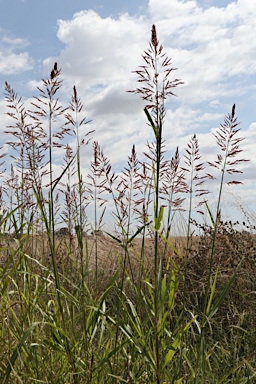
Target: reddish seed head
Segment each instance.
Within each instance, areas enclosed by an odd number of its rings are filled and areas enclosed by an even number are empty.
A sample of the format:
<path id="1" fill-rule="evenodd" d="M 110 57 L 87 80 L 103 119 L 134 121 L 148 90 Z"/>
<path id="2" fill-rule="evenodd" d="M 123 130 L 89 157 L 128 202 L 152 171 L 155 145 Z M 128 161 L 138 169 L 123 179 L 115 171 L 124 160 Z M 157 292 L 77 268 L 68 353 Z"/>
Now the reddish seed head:
<path id="1" fill-rule="evenodd" d="M 51 72 L 50 77 L 52 81 L 54 78 L 55 78 L 58 71 L 58 66 L 57 62 L 55 62 L 53 70 Z"/>
<path id="2" fill-rule="evenodd" d="M 235 103 L 232 108 L 232 116 L 231 114 L 232 118 L 233 119 L 235 115 Z"/>
<path id="3" fill-rule="evenodd" d="M 151 31 L 152 33 L 151 38 L 151 42 L 154 48 L 155 46 L 155 49 L 158 45 L 157 37 L 156 28 L 154 24 L 152 26 L 152 31 Z"/>

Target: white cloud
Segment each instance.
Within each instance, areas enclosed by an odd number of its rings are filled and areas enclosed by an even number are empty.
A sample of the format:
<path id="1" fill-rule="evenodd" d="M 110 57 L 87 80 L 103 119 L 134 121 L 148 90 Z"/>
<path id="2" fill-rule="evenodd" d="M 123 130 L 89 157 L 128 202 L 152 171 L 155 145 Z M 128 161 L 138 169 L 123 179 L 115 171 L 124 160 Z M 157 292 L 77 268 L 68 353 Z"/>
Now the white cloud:
<path id="1" fill-rule="evenodd" d="M 256 3 L 249 0 L 233 2 L 226 7 L 212 7 L 204 9 L 200 7 L 196 1 L 163 0 L 160 8 L 158 0 L 149 0 L 150 16 L 155 22 L 158 28 L 159 35 L 163 36 L 164 45 L 170 52 L 175 61 L 175 66 L 179 66 L 179 72 L 185 84 L 180 93 L 183 99 L 190 98 L 190 102 L 196 103 L 217 98 L 218 95 L 228 95 L 242 90 L 241 84 L 237 85 L 236 80 L 232 78 L 233 86 L 231 91 L 227 86 L 230 78 L 236 76 L 244 76 L 244 87 L 248 87 L 246 80 L 250 74 L 256 74 L 256 41 L 252 37 L 255 32 L 256 23 L 255 19 Z"/>
<path id="2" fill-rule="evenodd" d="M 32 68 L 32 64 L 28 54 L 27 52 L 18 54 L 13 53 L 7 54 L 0 52 L 0 74 L 3 75 L 8 75 L 17 74 L 23 72 Z"/>
<path id="3" fill-rule="evenodd" d="M 160 8 L 158 0 L 149 0 L 149 17 L 131 17 L 125 14 L 115 19 L 110 17 L 102 19 L 95 11 L 83 11 L 75 14 L 72 20 L 58 20 L 58 38 L 65 46 L 58 58 L 49 58 L 44 61 L 45 67 L 49 70 L 55 60 L 59 62 L 65 77 L 91 92 L 92 87 L 96 87 L 95 92 L 103 91 L 107 97 L 106 87 L 115 87 L 118 93 L 125 92 L 136 78 L 131 75 L 131 70 L 137 69 L 139 64 L 143 64 L 140 54 L 147 48 L 147 42 L 150 36 L 150 28 L 153 22 L 157 24 L 158 35 L 166 50 L 173 59 L 173 66 L 179 68 L 175 75 L 183 79 L 185 83 L 178 92 L 182 102 L 199 103 L 206 100 L 210 103 L 214 100 L 232 95 L 245 93 L 250 85 L 248 81 L 249 76 L 256 73 L 256 41 L 250 37 L 254 34 L 256 22 L 252 16 L 253 11 L 256 11 L 256 2 L 247 1 L 239 1 L 222 8 L 212 7 L 204 9 L 200 7 L 196 1 L 163 0 Z M 236 80 L 240 76 L 245 77 L 243 82 Z"/>
<path id="4" fill-rule="evenodd" d="M 215 107 L 213 108 L 220 106 L 221 104 L 219 100 L 212 100 L 209 104 L 210 107 Z"/>
<path id="5" fill-rule="evenodd" d="M 254 122 L 249 126 L 248 131 L 248 132 L 253 133 L 255 140 L 256 138 L 256 123 Z"/>
<path id="6" fill-rule="evenodd" d="M 6 105 L 7 103 L 3 100 L 1 100 L 0 103 L 0 108 L 1 124 L 0 129 L 1 139 L 1 143 L 5 143 L 7 141 L 7 137 L 8 137 L 6 133 L 3 133 L 8 129 L 6 129 L 8 125 L 11 125 L 12 121 L 12 120 L 7 114 L 7 110 Z"/>
<path id="7" fill-rule="evenodd" d="M 15 48 L 16 46 L 19 49 L 27 47 L 29 44 L 29 43 L 26 39 L 20 38 L 16 38 L 8 36 L 3 36 L 2 41 L 2 43 L 6 44 L 9 47 Z"/>
<path id="8" fill-rule="evenodd" d="M 33 61 L 28 52 L 24 52 L 16 53 L 15 51 L 23 49 L 29 44 L 25 39 L 18 38 L 14 38 L 7 36 L 3 36 L 0 42 L 0 75 L 7 75 L 18 74 L 28 70 L 32 68 Z"/>
<path id="9" fill-rule="evenodd" d="M 74 15 L 73 19 L 68 21 L 58 20 L 58 37 L 61 42 L 67 45 L 58 59 L 67 77 L 73 81 L 83 84 L 87 88 L 93 86 L 104 86 L 116 81 L 124 81 L 127 74 L 138 61 L 143 43 L 147 38 L 147 31 L 144 27 L 145 23 L 143 18 L 138 19 L 134 19 L 125 14 L 118 19 L 107 18 L 103 19 L 98 14 L 93 11 L 83 11 Z M 53 58 L 48 58 L 44 63 L 46 67 L 52 66 Z"/>

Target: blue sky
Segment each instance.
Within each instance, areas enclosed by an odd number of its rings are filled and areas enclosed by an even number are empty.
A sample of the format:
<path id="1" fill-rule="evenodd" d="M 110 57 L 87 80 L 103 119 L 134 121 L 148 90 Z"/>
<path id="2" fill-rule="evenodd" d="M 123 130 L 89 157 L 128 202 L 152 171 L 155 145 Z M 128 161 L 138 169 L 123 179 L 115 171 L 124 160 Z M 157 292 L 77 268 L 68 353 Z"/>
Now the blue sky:
<path id="1" fill-rule="evenodd" d="M 104 0 L 43 0 L 0 0 L 0 79 L 3 93 L 5 79 L 25 99 L 35 94 L 41 78 L 47 76 L 55 61 L 59 63 L 64 81 L 63 98 L 68 101 L 71 87 L 75 84 L 89 117 L 93 119 L 92 128 L 96 130 L 94 139 L 98 139 L 115 166 L 122 166 L 134 142 L 139 154 L 144 151 L 146 141 L 152 139 L 143 114 L 143 105 L 137 96 L 125 92 L 136 87 L 136 77 L 131 72 L 143 64 L 141 53 L 147 48 L 152 24 L 156 24 L 159 39 L 165 50 L 172 59 L 173 66 L 178 68 L 175 75 L 186 83 L 176 91 L 177 97 L 169 100 L 165 126 L 165 136 L 168 149 L 171 155 L 178 144 L 182 152 L 192 134 L 197 133 L 202 152 L 209 161 L 214 160 L 217 151 L 212 134 L 235 103 L 242 134 L 245 138 L 241 145 L 251 162 L 242 167 L 244 187 L 228 188 L 227 207 L 232 198 L 232 208 L 241 199 L 244 204 L 255 211 L 256 189 L 255 183 L 256 175 L 256 118 L 255 114 L 256 98 L 256 1 L 250 0 Z M 2 96 L 0 100 L 1 126 L 2 133 L 7 120 Z M 3 144 L 6 136 L 1 133 Z"/>

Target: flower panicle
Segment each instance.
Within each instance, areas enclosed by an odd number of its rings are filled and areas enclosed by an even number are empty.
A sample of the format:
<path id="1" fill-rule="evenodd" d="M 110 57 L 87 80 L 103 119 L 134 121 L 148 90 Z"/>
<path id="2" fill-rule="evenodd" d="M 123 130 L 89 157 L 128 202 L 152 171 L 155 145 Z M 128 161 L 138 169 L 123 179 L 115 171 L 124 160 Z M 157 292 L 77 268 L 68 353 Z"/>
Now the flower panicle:
<path id="1" fill-rule="evenodd" d="M 137 82 L 141 85 L 134 90 L 127 91 L 129 92 L 141 95 L 142 99 L 147 102 L 146 109 L 153 110 L 152 114 L 156 123 L 159 123 L 159 111 L 164 108 L 164 102 L 168 96 L 176 96 L 172 89 L 184 83 L 179 79 L 170 79 L 170 75 L 177 69 L 172 66 L 171 58 L 168 57 L 166 53 L 163 53 L 163 46 L 159 44 L 157 36 L 156 26 L 153 24 L 151 31 L 151 38 L 148 49 L 144 51 L 142 57 L 145 64 L 138 67 L 140 68 L 132 72 L 137 74 L 138 78 Z"/>
<path id="2" fill-rule="evenodd" d="M 224 117 L 224 122 L 213 134 L 220 149 L 220 150 L 225 153 L 221 154 L 222 153 L 217 154 L 217 159 L 213 162 L 207 162 L 212 167 L 218 169 L 224 174 L 225 172 L 231 175 L 235 173 L 243 173 L 242 171 L 235 168 L 234 166 L 249 161 L 248 159 L 243 158 L 237 159 L 233 159 L 243 151 L 239 145 L 244 139 L 244 137 L 236 137 L 240 130 L 241 129 L 237 127 L 241 124 L 237 121 L 237 117 L 235 115 L 236 108 L 235 103 L 232 107 L 231 113 Z M 242 182 L 236 180 L 232 180 L 226 183 L 229 185 L 236 184 L 242 184 Z"/>

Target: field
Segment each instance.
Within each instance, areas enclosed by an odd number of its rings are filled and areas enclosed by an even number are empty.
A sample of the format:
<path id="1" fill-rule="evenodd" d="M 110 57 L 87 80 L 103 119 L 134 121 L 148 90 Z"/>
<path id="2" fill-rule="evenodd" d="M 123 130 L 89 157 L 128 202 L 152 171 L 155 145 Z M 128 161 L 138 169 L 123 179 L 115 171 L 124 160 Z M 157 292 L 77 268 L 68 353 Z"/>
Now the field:
<path id="1" fill-rule="evenodd" d="M 32 382 L 36 379 L 43 383 L 80 382 L 132 382 L 149 383 L 150 362 L 143 348 L 150 347 L 153 326 L 151 317 L 154 272 L 152 263 L 154 255 L 154 238 L 134 239 L 129 247 L 127 255 L 128 259 L 125 275 L 121 275 L 123 265 L 124 249 L 107 235 L 83 236 L 83 263 L 86 267 L 83 281 L 79 246 L 76 237 L 62 236 L 57 239 L 56 262 L 60 280 L 65 326 L 64 332 L 57 301 L 47 235 L 25 237 L 23 245 L 13 239 L 2 239 L 1 262 L 2 287 L 1 312 L 1 362 L 0 367 L 2 374 L 11 368 L 9 362 L 13 363 L 11 382 Z M 256 338 L 255 325 L 255 280 L 256 264 L 255 260 L 256 238 L 248 232 L 234 234 L 230 230 L 220 235 L 216 247 L 216 258 L 212 270 L 213 279 L 218 268 L 218 283 L 214 291 L 213 313 L 204 336 L 206 360 L 206 382 L 253 382 Z M 165 377 L 181 376 L 184 382 L 202 383 L 200 375 L 202 354 L 200 340 L 204 318 L 203 311 L 204 305 L 203 300 L 207 282 L 207 275 L 210 259 L 210 244 L 209 235 L 192 238 L 188 260 L 181 259 L 169 249 L 162 269 L 163 281 L 171 277 L 169 284 L 177 282 L 177 286 L 167 291 L 162 310 L 166 317 L 164 343 L 170 342 L 165 348 L 175 345 L 169 371 L 165 369 Z M 66 335 L 72 346 L 70 353 L 75 355 L 78 379 L 72 377 L 64 342 Z M 186 237 L 169 239 L 181 255 L 186 249 Z M 228 284 L 229 290 L 219 308 L 218 302 Z M 159 245 L 159 253 L 166 247 L 163 239 Z M 231 287 L 229 283 L 235 273 L 237 278 Z M 244 259 L 238 271 L 236 269 L 242 258 Z M 97 251 L 98 264 L 96 277 L 96 255 Z M 112 345 L 118 335 L 117 346 Z M 175 276 L 172 270 L 175 259 Z M 141 249 L 144 249 L 142 265 Z M 117 335 L 117 321 L 120 322 Z M 170 297 L 173 301 L 168 308 Z M 189 329 L 184 331 L 189 323 Z M 114 349 L 116 356 L 112 355 Z M 81 285 L 84 280 L 83 290 Z"/>
<path id="2" fill-rule="evenodd" d="M 113 170 L 99 143 L 92 141 L 93 134 L 85 117 L 82 103 L 74 86 L 70 106 L 63 107 L 59 99 L 61 72 L 56 62 L 48 78 L 43 81 L 38 94 L 27 107 L 7 82 L 5 86 L 8 115 L 13 123 L 6 128 L 10 138 L 7 144 L 9 160 L 2 154 L 0 200 L 0 379 L 1 383 L 90 384 L 124 383 L 145 384 L 206 384 L 243 384 L 256 382 L 256 324 L 255 320 L 256 298 L 256 254 L 255 215 L 241 207 L 245 220 L 242 224 L 224 220 L 221 212 L 225 184 L 235 188 L 239 181 L 240 166 L 249 159 L 241 157 L 243 139 L 240 135 L 235 104 L 214 135 L 216 142 L 216 158 L 215 162 L 203 161 L 196 133 L 192 136 L 181 157 L 178 148 L 170 159 L 166 158 L 164 135 L 165 101 L 183 81 L 170 79 L 174 70 L 158 41 L 155 27 L 153 24 L 149 49 L 143 53 L 144 64 L 137 72 L 139 88 L 131 91 L 146 100 L 145 118 L 154 135 L 155 141 L 147 144 L 143 160 L 138 160 L 134 145 L 124 169 L 118 175 Z M 92 156 L 85 169 L 81 164 L 82 149 L 92 145 Z M 218 186 L 218 198 L 210 206 L 211 192 L 208 188 L 211 182 Z M 56 167 L 56 149 L 64 155 L 61 168 Z M 108 231 L 106 225 L 111 219 L 113 230 Z"/>

